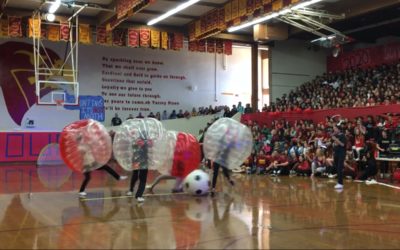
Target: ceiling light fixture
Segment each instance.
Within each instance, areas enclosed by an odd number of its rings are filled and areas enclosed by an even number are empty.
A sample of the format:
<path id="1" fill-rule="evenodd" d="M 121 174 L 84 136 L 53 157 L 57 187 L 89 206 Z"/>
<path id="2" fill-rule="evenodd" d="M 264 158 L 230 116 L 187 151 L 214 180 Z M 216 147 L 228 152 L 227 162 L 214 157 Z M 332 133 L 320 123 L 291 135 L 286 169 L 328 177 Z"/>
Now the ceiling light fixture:
<path id="1" fill-rule="evenodd" d="M 47 13 L 49 14 L 45 14 L 47 15 L 45 16 L 47 21 L 52 22 L 56 21 L 55 20 L 55 15 L 51 13 Z"/>
<path id="2" fill-rule="evenodd" d="M 200 1 L 201 0 L 190 0 L 180 5 L 175 8 L 170 10 L 164 14 L 154 19 L 151 20 L 146 24 L 150 26 L 155 24 L 179 12 Z"/>
<path id="3" fill-rule="evenodd" d="M 260 23 L 261 23 L 279 16 L 280 15 L 284 15 L 291 12 L 293 10 L 301 9 L 319 2 L 324 1 L 322 0 L 308 0 L 310 1 L 303 2 L 296 5 L 290 8 L 287 8 L 280 11 L 279 12 L 275 12 L 270 14 L 253 20 L 247 23 L 246 23 L 236 26 L 228 28 L 228 32 L 234 32 L 241 29 Z"/>
<path id="4" fill-rule="evenodd" d="M 228 29 L 228 32 L 233 32 L 247 27 L 252 26 L 259 23 L 264 22 L 271 19 L 276 17 L 280 15 L 277 13 L 273 13 L 271 14 L 270 14 L 261 18 L 256 19 L 250 22 L 242 24 L 242 25 L 232 27 Z"/>
<path id="5" fill-rule="evenodd" d="M 48 11 L 50 14 L 54 14 L 57 11 L 61 4 L 61 0 L 56 0 L 50 4 L 52 5 L 50 6 Z"/>

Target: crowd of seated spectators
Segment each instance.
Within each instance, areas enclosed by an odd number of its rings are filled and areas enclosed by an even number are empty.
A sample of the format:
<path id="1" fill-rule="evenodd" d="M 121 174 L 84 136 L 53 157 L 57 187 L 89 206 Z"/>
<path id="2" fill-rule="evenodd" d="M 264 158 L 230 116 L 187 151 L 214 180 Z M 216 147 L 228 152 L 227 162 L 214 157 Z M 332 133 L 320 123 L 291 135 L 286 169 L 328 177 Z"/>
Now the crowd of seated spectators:
<path id="1" fill-rule="evenodd" d="M 317 77 L 310 82 L 305 83 L 288 94 L 284 95 L 269 106 L 264 106 L 262 111 L 282 111 L 280 112 L 295 110 L 296 108 L 307 109 L 307 108 L 316 109 L 342 108 L 347 107 L 361 107 L 392 104 L 400 104 L 400 62 L 392 65 L 382 65 L 378 67 L 369 69 L 350 69 L 344 72 L 328 73 Z"/>
<path id="2" fill-rule="evenodd" d="M 389 145 L 393 143 L 399 143 L 399 131 L 397 123 L 391 114 L 384 116 L 375 117 L 369 116 L 365 118 L 361 117 L 351 120 L 341 117 L 327 117 L 325 122 L 315 124 L 311 121 L 299 120 L 292 123 L 282 120 L 272 122 L 271 126 L 261 125 L 251 121 L 247 124 L 252 131 L 254 140 L 254 144 L 251 156 L 246 161 L 243 165 L 241 171 L 245 171 L 250 174 L 287 175 L 319 176 L 332 178 L 336 177 L 336 170 L 333 165 L 333 147 L 331 137 L 333 130 L 333 125 L 339 123 L 347 139 L 346 147 L 347 151 L 344 173 L 348 178 L 363 180 L 368 180 L 372 183 L 377 171 L 376 159 L 378 152 L 387 153 Z M 380 166 L 380 172 L 382 176 L 388 173 L 388 162 L 383 162 Z"/>

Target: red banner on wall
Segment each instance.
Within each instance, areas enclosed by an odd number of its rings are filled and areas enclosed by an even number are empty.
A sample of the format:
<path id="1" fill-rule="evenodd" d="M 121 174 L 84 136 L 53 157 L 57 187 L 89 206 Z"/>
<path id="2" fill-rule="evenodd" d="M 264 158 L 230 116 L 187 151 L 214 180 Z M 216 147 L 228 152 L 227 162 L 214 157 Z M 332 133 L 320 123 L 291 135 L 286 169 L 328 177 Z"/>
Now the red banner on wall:
<path id="1" fill-rule="evenodd" d="M 228 55 L 232 55 L 233 49 L 232 50 L 233 45 L 232 41 L 224 41 L 224 54 Z"/>
<path id="2" fill-rule="evenodd" d="M 68 41 L 69 39 L 69 35 L 70 29 L 68 23 L 60 23 L 60 40 L 64 41 Z"/>
<path id="3" fill-rule="evenodd" d="M 143 47 L 147 48 L 150 47 L 150 30 L 148 29 L 141 29 L 140 32 L 140 46 Z"/>
<path id="4" fill-rule="evenodd" d="M 179 50 L 183 48 L 183 34 L 181 33 L 174 33 L 173 36 L 173 50 Z"/>
<path id="5" fill-rule="evenodd" d="M 197 51 L 200 52 L 206 52 L 206 42 L 205 40 L 201 40 L 197 42 Z"/>
<path id="6" fill-rule="evenodd" d="M 217 39 L 216 42 L 216 51 L 218 54 L 222 54 L 224 51 L 224 41 L 219 39 Z"/>
<path id="7" fill-rule="evenodd" d="M 341 54 L 336 58 L 330 56 L 327 60 L 327 70 L 331 72 L 338 71 L 342 71 L 351 68 L 365 68 L 374 67 L 383 64 L 389 64 L 400 60 L 400 43 L 394 43 L 376 47 L 355 50 L 350 52 L 346 52 Z"/>
<path id="8" fill-rule="evenodd" d="M 128 46 L 131 47 L 135 47 L 133 48 L 139 47 L 139 31 L 138 29 L 130 28 L 128 30 Z"/>
<path id="9" fill-rule="evenodd" d="M 9 17 L 8 18 L 8 35 L 11 37 L 21 37 L 22 35 L 22 31 L 21 24 L 22 20 L 21 17 L 17 17 L 11 16 Z"/>
<path id="10" fill-rule="evenodd" d="M 113 45 L 116 46 L 125 46 L 126 42 L 125 34 L 125 30 L 119 29 L 115 29 L 112 31 L 113 41 Z"/>
<path id="11" fill-rule="evenodd" d="M 97 44 L 106 45 L 107 43 L 107 37 L 106 28 L 103 26 L 98 26 L 96 29 L 96 42 Z"/>

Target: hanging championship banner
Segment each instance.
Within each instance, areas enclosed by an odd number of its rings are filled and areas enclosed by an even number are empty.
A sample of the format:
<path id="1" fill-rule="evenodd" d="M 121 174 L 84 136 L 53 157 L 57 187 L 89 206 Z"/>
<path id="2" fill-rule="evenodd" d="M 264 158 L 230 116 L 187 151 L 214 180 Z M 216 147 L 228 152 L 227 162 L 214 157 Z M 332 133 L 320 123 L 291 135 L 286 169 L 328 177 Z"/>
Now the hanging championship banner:
<path id="1" fill-rule="evenodd" d="M 195 22 L 191 22 L 188 26 L 189 40 L 190 41 L 194 41 L 196 39 L 195 34 Z"/>
<path id="2" fill-rule="evenodd" d="M 40 36 L 40 32 L 41 20 L 38 18 L 29 18 L 29 25 L 28 32 L 28 36 L 31 37 L 39 38 Z"/>
<path id="3" fill-rule="evenodd" d="M 161 32 L 161 49 L 166 50 L 168 49 L 168 33 L 166 32 Z"/>
<path id="4" fill-rule="evenodd" d="M 181 33 L 174 33 L 173 36 L 173 50 L 179 50 L 183 48 L 183 34 Z"/>
<path id="5" fill-rule="evenodd" d="M 263 4 L 263 0 L 254 0 L 254 6 L 255 10 L 258 9 L 262 8 Z"/>
<path id="6" fill-rule="evenodd" d="M 274 0 L 272 4 L 272 10 L 274 11 L 278 11 L 282 9 L 283 7 L 283 0 Z"/>
<path id="7" fill-rule="evenodd" d="M 195 41 L 191 41 L 193 42 L 189 42 L 188 49 L 189 51 L 193 52 L 197 51 L 197 42 Z"/>
<path id="8" fill-rule="evenodd" d="M 205 40 L 201 40 L 197 42 L 197 51 L 200 52 L 206 52 L 206 42 Z"/>
<path id="9" fill-rule="evenodd" d="M 301 0 L 291 0 L 291 4 L 294 4 L 299 2 Z"/>
<path id="10" fill-rule="evenodd" d="M 148 29 L 140 29 L 140 47 L 142 47 L 146 48 L 150 47 L 150 30 Z"/>
<path id="11" fill-rule="evenodd" d="M 113 41 L 113 45 L 116 46 L 125 46 L 125 30 L 121 29 L 114 29 L 112 32 Z"/>
<path id="12" fill-rule="evenodd" d="M 160 48 L 160 31 L 155 30 L 151 30 L 151 47 L 154 48 Z"/>
<path id="13" fill-rule="evenodd" d="M 129 28 L 128 31 L 128 45 L 129 47 L 133 47 L 135 48 L 139 47 L 139 30 L 134 28 Z"/>
<path id="14" fill-rule="evenodd" d="M 225 20 L 225 12 L 224 8 L 220 8 L 222 9 L 219 9 L 218 22 L 218 28 L 222 31 L 226 29 L 227 27 Z"/>
<path id="15" fill-rule="evenodd" d="M 47 25 L 43 24 L 41 26 L 41 35 L 40 35 L 42 39 L 47 39 Z"/>
<path id="16" fill-rule="evenodd" d="M 85 44 L 90 44 L 91 42 L 91 30 L 89 24 L 79 24 L 79 42 Z"/>
<path id="17" fill-rule="evenodd" d="M 233 18 L 233 20 L 237 18 L 238 16 L 239 18 L 239 7 L 238 3 L 239 4 L 238 0 L 232 0 L 231 5 L 232 3 L 231 12 L 231 21 Z"/>
<path id="18" fill-rule="evenodd" d="M 8 35 L 8 19 L 0 19 L 0 37 L 7 37 Z"/>
<path id="19" fill-rule="evenodd" d="M 21 23 L 22 21 L 21 17 L 9 16 L 8 19 L 8 36 L 13 37 L 22 37 L 22 32 Z"/>
<path id="20" fill-rule="evenodd" d="M 201 20 L 197 20 L 196 22 L 195 20 L 195 37 L 198 38 L 201 34 Z"/>
<path id="21" fill-rule="evenodd" d="M 68 41 L 69 39 L 69 32 L 70 32 L 68 23 L 60 23 L 60 40 L 64 41 Z"/>
<path id="22" fill-rule="evenodd" d="M 207 41 L 207 52 L 210 53 L 215 53 L 215 41 L 214 39 L 210 39 L 208 40 Z"/>
<path id="23" fill-rule="evenodd" d="M 113 44 L 113 32 L 111 31 L 107 31 L 107 27 L 106 30 L 106 45 L 108 46 L 112 46 Z"/>
<path id="24" fill-rule="evenodd" d="M 220 39 L 217 39 L 216 42 L 216 51 L 219 55 L 220 54 L 224 53 L 224 41 Z"/>
<path id="25" fill-rule="evenodd" d="M 239 0 L 239 16 L 241 17 L 246 15 L 247 13 L 247 0 Z"/>
<path id="26" fill-rule="evenodd" d="M 252 15 L 254 11 L 254 1 L 252 0 L 247 0 L 247 15 Z"/>
<path id="27" fill-rule="evenodd" d="M 101 45 L 105 45 L 107 41 L 106 38 L 106 30 L 105 26 L 97 26 L 96 29 L 96 43 Z"/>
<path id="28" fill-rule="evenodd" d="M 48 25 L 47 28 L 47 36 L 48 40 L 56 42 L 60 40 L 60 30 L 58 25 Z"/>
<path id="29" fill-rule="evenodd" d="M 231 5 L 232 7 L 231 2 L 230 2 L 224 5 L 225 21 L 225 22 L 229 22 L 232 18 Z"/>
<path id="30" fill-rule="evenodd" d="M 227 40 L 225 41 L 224 42 L 224 54 L 228 55 L 232 55 L 232 48 L 233 44 L 232 41 Z"/>

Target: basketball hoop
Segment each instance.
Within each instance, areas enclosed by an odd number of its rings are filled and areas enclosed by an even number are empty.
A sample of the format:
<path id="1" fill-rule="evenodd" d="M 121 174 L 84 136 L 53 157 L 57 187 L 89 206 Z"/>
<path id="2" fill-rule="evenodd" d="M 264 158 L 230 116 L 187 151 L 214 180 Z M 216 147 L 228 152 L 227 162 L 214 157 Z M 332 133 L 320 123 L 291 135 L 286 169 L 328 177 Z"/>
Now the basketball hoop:
<path id="1" fill-rule="evenodd" d="M 55 101 L 56 103 L 57 110 L 62 110 L 64 105 L 64 101 L 62 100 L 57 100 Z"/>

